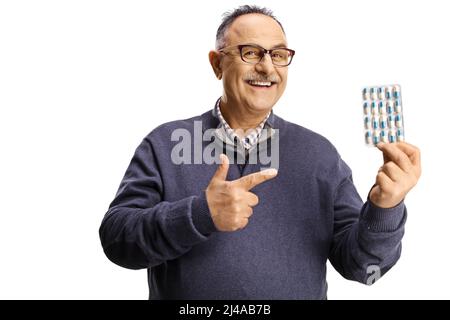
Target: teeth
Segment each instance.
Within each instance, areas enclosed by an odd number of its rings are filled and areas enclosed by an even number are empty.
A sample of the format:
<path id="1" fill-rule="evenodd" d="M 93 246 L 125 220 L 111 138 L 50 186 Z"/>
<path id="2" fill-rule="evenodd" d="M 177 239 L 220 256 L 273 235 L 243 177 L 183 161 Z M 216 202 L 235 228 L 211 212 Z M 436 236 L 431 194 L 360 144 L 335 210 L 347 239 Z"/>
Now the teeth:
<path id="1" fill-rule="evenodd" d="M 259 86 L 271 86 L 272 83 L 270 82 L 253 81 L 252 81 L 249 81 L 249 84 Z"/>

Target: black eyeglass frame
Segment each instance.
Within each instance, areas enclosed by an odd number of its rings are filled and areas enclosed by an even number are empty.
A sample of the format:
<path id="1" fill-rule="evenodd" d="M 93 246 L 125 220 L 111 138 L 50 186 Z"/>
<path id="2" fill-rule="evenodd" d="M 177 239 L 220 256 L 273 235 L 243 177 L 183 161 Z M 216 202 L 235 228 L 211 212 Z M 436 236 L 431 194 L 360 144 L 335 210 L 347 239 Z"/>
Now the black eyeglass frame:
<path id="1" fill-rule="evenodd" d="M 238 48 L 240 53 L 241 60 L 246 63 L 252 64 L 256 64 L 260 63 L 263 58 L 267 53 L 270 55 L 271 59 L 273 65 L 277 67 L 285 67 L 290 65 L 292 61 L 296 51 L 285 47 L 279 47 L 268 50 L 258 45 L 254 44 L 243 44 L 239 45 L 236 45 L 223 48 L 217 51 L 224 54 L 228 54 L 230 52 L 225 52 L 224 50 L 232 48 Z M 251 62 L 247 61 L 244 59 L 242 49 L 245 47 L 255 47 L 261 50 L 262 53 L 258 62 Z M 290 59 L 288 64 L 276 64 L 273 60 L 271 54 L 274 50 L 275 51 L 280 49 L 287 50 L 290 54 Z"/>

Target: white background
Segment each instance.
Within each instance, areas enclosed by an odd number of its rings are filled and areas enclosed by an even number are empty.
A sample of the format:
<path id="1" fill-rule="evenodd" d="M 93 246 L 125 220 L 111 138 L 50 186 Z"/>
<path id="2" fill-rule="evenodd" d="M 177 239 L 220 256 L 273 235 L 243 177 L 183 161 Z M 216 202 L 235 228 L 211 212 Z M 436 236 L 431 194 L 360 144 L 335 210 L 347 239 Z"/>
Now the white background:
<path id="1" fill-rule="evenodd" d="M 0 1 L 0 196 L 0 298 L 48 299 L 146 299 L 148 295 L 146 272 L 126 270 L 112 264 L 103 254 L 98 235 L 99 224 L 116 191 L 136 147 L 148 132 L 163 122 L 198 115 L 211 108 L 221 91 L 221 83 L 215 79 L 207 58 L 208 51 L 213 48 L 215 35 L 222 13 L 244 3 L 235 1 Z M 365 199 L 381 161 L 381 152 L 363 145 L 360 88 L 366 85 L 400 83 L 403 90 L 406 139 L 422 149 L 423 174 L 420 182 L 407 198 L 409 214 L 402 257 L 396 266 L 374 286 L 368 287 L 343 279 L 329 266 L 329 299 L 349 299 L 450 298 L 447 268 L 450 264 L 450 252 L 447 248 L 450 219 L 448 205 L 448 140 L 450 53 L 448 31 L 450 27 L 448 1 L 277 1 L 258 1 L 271 8 L 284 25 L 290 45 L 297 52 L 290 70 L 288 89 L 274 109 L 278 115 L 322 134 L 333 142 L 352 169 L 359 192 Z"/>

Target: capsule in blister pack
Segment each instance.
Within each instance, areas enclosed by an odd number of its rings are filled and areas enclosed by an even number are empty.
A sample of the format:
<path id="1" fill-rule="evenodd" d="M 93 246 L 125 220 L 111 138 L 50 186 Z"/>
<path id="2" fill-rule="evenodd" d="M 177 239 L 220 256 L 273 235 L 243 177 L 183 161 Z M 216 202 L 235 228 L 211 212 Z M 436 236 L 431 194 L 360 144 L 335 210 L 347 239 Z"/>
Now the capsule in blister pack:
<path id="1" fill-rule="evenodd" d="M 404 141 L 404 122 L 401 89 L 400 85 L 396 84 L 392 85 L 372 86 L 363 88 L 362 93 L 362 101 L 364 120 L 364 131 L 365 143 L 370 146 L 373 146 L 380 142 L 389 143 Z"/>

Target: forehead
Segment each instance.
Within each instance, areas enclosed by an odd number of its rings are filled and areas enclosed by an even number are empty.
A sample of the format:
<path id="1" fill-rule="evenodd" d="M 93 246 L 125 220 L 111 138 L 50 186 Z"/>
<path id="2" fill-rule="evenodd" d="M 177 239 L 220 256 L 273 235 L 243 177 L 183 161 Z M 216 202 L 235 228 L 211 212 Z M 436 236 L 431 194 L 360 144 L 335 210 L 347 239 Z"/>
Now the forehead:
<path id="1" fill-rule="evenodd" d="M 234 45 L 246 43 L 251 43 L 258 44 L 267 48 L 282 43 L 287 44 L 287 40 L 280 26 L 273 18 L 260 14 L 247 14 L 237 18 L 230 26 L 225 34 L 227 45 Z"/>

